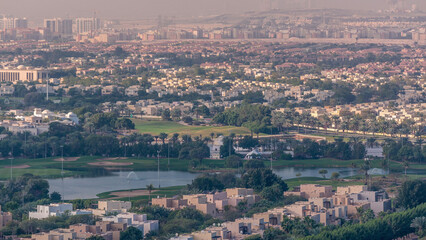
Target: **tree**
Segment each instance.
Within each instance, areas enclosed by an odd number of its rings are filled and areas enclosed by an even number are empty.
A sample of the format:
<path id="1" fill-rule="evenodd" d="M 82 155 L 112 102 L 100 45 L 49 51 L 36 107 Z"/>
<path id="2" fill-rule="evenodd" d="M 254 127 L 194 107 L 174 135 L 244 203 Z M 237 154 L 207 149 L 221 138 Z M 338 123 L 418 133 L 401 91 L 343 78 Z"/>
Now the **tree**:
<path id="1" fill-rule="evenodd" d="M 132 227 L 128 227 L 124 232 L 123 230 L 120 234 L 120 240 L 139 240 L 143 239 L 143 232 L 136 228 L 131 226 Z"/>
<path id="2" fill-rule="evenodd" d="M 225 158 L 225 166 L 228 168 L 238 168 L 242 166 L 243 165 L 243 161 L 242 160 L 239 156 L 235 155 L 232 155 Z"/>
<path id="3" fill-rule="evenodd" d="M 414 180 L 410 181 L 405 181 L 402 185 L 398 190 L 398 194 L 396 199 L 397 201 L 398 206 L 400 206 L 406 208 L 412 208 L 418 205 L 426 202 L 426 183 L 425 181 L 417 180 Z"/>
<path id="4" fill-rule="evenodd" d="M 416 229 L 416 234 L 421 238 L 426 236 L 426 217 L 424 216 L 422 217 L 417 217 L 414 219 L 413 220 L 410 226 L 411 227 Z"/>
<path id="5" fill-rule="evenodd" d="M 243 174 L 241 178 L 242 182 L 242 185 L 247 188 L 252 188 L 258 192 L 263 190 L 264 188 L 272 186 L 276 184 L 280 185 L 280 186 L 283 192 L 284 191 L 288 190 L 288 186 L 287 185 L 282 179 L 282 178 L 273 173 L 271 169 L 252 169 L 248 170 L 245 174 Z"/>
<path id="6" fill-rule="evenodd" d="M 61 194 L 59 194 L 59 193 L 55 191 L 56 192 L 52 192 L 50 195 L 50 199 L 54 202 L 58 202 L 61 201 Z"/>
<path id="7" fill-rule="evenodd" d="M 47 102 L 44 94 L 35 92 L 30 92 L 32 93 L 27 93 L 24 98 L 24 102 L 26 106 L 38 106 L 45 105 Z"/>
<path id="8" fill-rule="evenodd" d="M 243 239 L 248 240 L 262 240 L 263 238 L 258 234 L 254 234 L 256 235 L 251 235 Z"/>
<path id="9" fill-rule="evenodd" d="M 165 139 L 167 139 L 168 135 L 167 133 L 160 133 L 159 137 L 162 141 L 162 144 L 165 145 Z"/>
<path id="10" fill-rule="evenodd" d="M 127 52 L 123 50 L 123 48 L 118 46 L 118 48 L 117 46 L 112 54 L 114 54 L 112 55 L 117 57 L 120 58 L 125 58 L 128 54 Z"/>
<path id="11" fill-rule="evenodd" d="M 194 148 L 193 148 L 189 151 L 189 155 L 192 160 L 197 160 L 200 165 L 202 165 L 202 160 L 210 156 L 210 151 L 208 147 L 209 146 L 203 145 L 202 146 Z"/>
<path id="12" fill-rule="evenodd" d="M 265 166 L 264 161 L 257 159 L 251 159 L 247 160 L 244 164 L 244 169 L 248 170 L 249 169 L 256 169 L 265 168 Z"/>
<path id="13" fill-rule="evenodd" d="M 325 169 L 321 169 L 321 171 L 320 169 L 318 173 L 322 175 L 324 179 L 326 178 L 326 174 L 329 172 Z"/>
<path id="14" fill-rule="evenodd" d="M 239 147 L 246 149 L 251 149 L 255 147 L 259 144 L 259 140 L 257 139 L 255 139 L 251 136 L 247 135 L 240 139 L 239 142 Z"/>
<path id="15" fill-rule="evenodd" d="M 340 174 L 337 172 L 333 172 L 331 175 L 331 179 L 336 180 L 340 177 Z"/>
<path id="16" fill-rule="evenodd" d="M 206 176 L 202 176 L 195 179 L 194 179 L 191 185 L 188 185 L 188 188 L 193 189 L 199 191 L 203 191 L 222 190 L 224 189 L 224 185 L 217 179 L 212 177 Z"/>
<path id="17" fill-rule="evenodd" d="M 229 137 L 224 137 L 223 140 L 223 144 L 224 145 L 220 146 L 220 153 L 221 157 L 227 157 L 232 155 L 235 154 L 235 150 L 233 146 L 233 140 Z"/>
<path id="18" fill-rule="evenodd" d="M 280 200 L 283 199 L 283 193 L 284 191 L 281 185 L 277 184 L 274 184 L 274 185 L 264 188 L 260 194 L 261 197 L 269 201 L 275 202 Z"/>
<path id="19" fill-rule="evenodd" d="M 357 239 L 361 240 L 382 239 L 394 239 L 405 236 L 408 234 L 413 232 L 413 228 L 410 227 L 412 220 L 418 217 L 422 217 L 426 215 L 426 204 L 422 204 L 415 208 L 400 212 L 389 214 L 381 218 L 374 219 L 362 224 L 350 224 L 342 226 L 336 229 L 335 228 L 325 229 L 318 234 L 306 237 L 303 239 L 309 240 L 338 239 Z"/>
<path id="20" fill-rule="evenodd" d="M 150 184 L 146 186 L 147 191 L 148 189 L 149 195 L 149 201 L 151 198 L 151 192 L 155 189 L 153 185 L 154 184 Z"/>
<path id="21" fill-rule="evenodd" d="M 165 109 L 162 113 L 161 118 L 162 116 L 162 120 L 166 121 L 170 121 L 171 119 L 171 113 L 169 109 Z"/>
<path id="22" fill-rule="evenodd" d="M 265 230 L 263 236 L 263 240 L 285 240 L 289 238 L 287 237 L 285 232 L 277 228 L 272 228 L 272 227 Z"/>
<path id="23" fill-rule="evenodd" d="M 358 209 L 357 207 L 357 212 L 358 218 L 361 223 L 365 223 L 375 218 L 374 212 L 370 209 L 364 209 L 363 207 L 359 207 Z"/>
<path id="24" fill-rule="evenodd" d="M 118 119 L 115 123 L 115 128 L 118 129 L 123 129 L 127 130 L 131 129 L 135 129 L 135 125 L 130 119 L 126 118 L 120 118 L 122 119 Z"/>

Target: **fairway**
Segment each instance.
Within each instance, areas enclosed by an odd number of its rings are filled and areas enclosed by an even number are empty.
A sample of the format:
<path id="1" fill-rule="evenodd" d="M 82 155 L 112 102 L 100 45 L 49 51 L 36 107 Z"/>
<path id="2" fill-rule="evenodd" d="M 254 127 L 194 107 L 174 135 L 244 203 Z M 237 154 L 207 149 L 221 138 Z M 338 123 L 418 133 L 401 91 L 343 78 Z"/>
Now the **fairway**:
<path id="1" fill-rule="evenodd" d="M 188 126 L 178 123 L 171 121 L 153 121 L 134 119 L 132 120 L 135 124 L 135 128 L 141 133 L 147 133 L 153 135 L 158 135 L 161 133 L 166 133 L 170 135 L 176 133 L 181 135 L 201 136 L 205 137 L 210 136 L 211 133 L 220 133 L 224 135 L 228 135 L 231 133 L 238 135 L 249 135 L 251 134 L 250 130 L 244 127 L 224 126 Z"/>

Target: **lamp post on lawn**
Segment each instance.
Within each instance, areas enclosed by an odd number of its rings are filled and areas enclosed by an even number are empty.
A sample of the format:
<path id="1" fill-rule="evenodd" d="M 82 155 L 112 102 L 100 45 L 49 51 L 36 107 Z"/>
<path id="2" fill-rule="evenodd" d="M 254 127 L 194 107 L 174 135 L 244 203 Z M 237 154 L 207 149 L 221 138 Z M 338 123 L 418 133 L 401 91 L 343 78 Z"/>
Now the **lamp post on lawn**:
<path id="1" fill-rule="evenodd" d="M 168 147 L 168 170 L 170 167 L 170 138 L 168 141 L 168 145 L 167 143 Z"/>
<path id="2" fill-rule="evenodd" d="M 13 155 L 10 159 L 11 164 L 10 167 L 10 178 L 12 181 L 13 177 Z"/>
<path id="3" fill-rule="evenodd" d="M 158 170 L 157 174 L 158 176 L 157 175 L 158 179 L 158 188 L 160 188 L 160 162 L 159 155 L 160 157 L 159 152 L 160 154 L 161 150 L 157 150 L 157 156 Z"/>
<path id="4" fill-rule="evenodd" d="M 62 189 L 62 199 L 63 201 L 65 196 L 64 195 L 64 157 L 63 150 L 64 146 L 62 145 L 60 145 L 61 149 L 61 154 L 62 158 L 61 159 L 61 173 L 62 185 L 61 183 L 62 187 L 61 185 Z"/>
<path id="5" fill-rule="evenodd" d="M 61 157 L 62 155 L 61 162 L 62 164 L 61 169 L 61 173 L 63 179 L 64 170 L 63 168 L 64 166 L 64 159 L 63 150 L 64 146 L 63 145 L 59 146 L 61 147 Z"/>

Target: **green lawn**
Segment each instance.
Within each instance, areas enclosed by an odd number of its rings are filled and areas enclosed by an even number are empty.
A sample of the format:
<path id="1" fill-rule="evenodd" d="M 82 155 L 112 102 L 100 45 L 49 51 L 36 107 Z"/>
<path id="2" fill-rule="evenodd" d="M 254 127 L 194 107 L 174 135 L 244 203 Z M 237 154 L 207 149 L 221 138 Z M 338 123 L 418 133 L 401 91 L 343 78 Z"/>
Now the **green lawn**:
<path id="1" fill-rule="evenodd" d="M 299 177 L 301 178 L 296 178 L 285 180 L 285 181 L 291 191 L 293 187 L 298 186 L 302 184 L 313 184 L 330 185 L 332 186 L 335 191 L 337 187 L 342 186 L 359 185 L 363 185 L 364 183 L 362 179 L 361 180 L 343 181 L 339 180 L 339 181 L 321 178 L 315 177 Z"/>
<path id="2" fill-rule="evenodd" d="M 171 186 L 173 187 L 168 187 L 160 188 L 159 190 L 155 189 L 153 191 L 151 195 L 152 198 L 158 196 L 164 197 L 164 196 L 168 197 L 172 197 L 176 195 L 180 194 L 181 190 L 186 186 Z M 116 192 L 122 192 L 127 191 L 129 190 L 120 190 L 118 191 L 114 191 L 106 192 L 98 194 L 96 195 L 101 199 L 105 199 L 114 197 L 117 197 L 111 193 Z M 131 197 L 130 200 L 146 200 L 146 202 L 148 202 L 149 196 L 144 195 L 144 196 Z M 115 200 L 129 200 L 128 196 L 123 198 L 117 199 Z M 141 190 L 146 190 L 146 188 L 142 188 L 138 189 L 132 189 L 129 191 Z"/>
<path id="3" fill-rule="evenodd" d="M 224 135 L 228 135 L 231 133 L 238 135 L 249 135 L 251 131 L 246 128 L 242 127 L 226 126 L 188 126 L 180 124 L 176 122 L 170 121 L 158 121 L 154 120 L 150 121 L 146 120 L 134 119 L 132 120 L 135 124 L 135 128 L 141 133 L 146 133 L 154 135 L 158 135 L 161 133 L 166 133 L 170 135 L 174 133 L 178 133 L 181 135 L 202 136 L 206 137 L 210 136 L 210 133 L 220 133 Z"/>

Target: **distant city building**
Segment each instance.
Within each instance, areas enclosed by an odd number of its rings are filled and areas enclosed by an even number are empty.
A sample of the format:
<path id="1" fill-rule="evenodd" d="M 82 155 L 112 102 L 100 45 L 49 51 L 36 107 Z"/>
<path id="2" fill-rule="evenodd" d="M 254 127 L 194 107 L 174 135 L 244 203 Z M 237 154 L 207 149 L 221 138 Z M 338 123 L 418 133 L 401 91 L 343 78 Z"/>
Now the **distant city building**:
<path id="1" fill-rule="evenodd" d="M 19 67 L 16 69 L 0 69 L 0 82 L 4 82 L 25 81 L 40 81 L 45 80 L 49 78 L 49 71 L 45 70 L 33 69 L 27 69 L 23 67 Z"/>
<path id="2" fill-rule="evenodd" d="M 45 19 L 44 22 L 44 28 L 49 29 L 51 33 L 54 33 L 64 35 L 72 35 L 73 31 L 73 22 L 71 19 L 67 19 L 55 18 L 53 19 Z"/>
<path id="3" fill-rule="evenodd" d="M 2 18 L 0 26 L 1 26 L 3 30 L 19 28 L 28 28 L 28 22 L 26 18 L 20 18 L 8 17 L 4 17 Z"/>
<path id="4" fill-rule="evenodd" d="M 89 33 L 95 32 L 95 31 L 100 29 L 101 26 L 100 21 L 99 19 L 94 17 L 95 18 L 77 18 L 76 21 L 76 33 L 80 34 Z"/>

